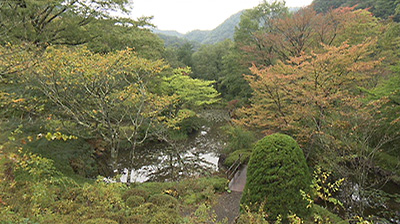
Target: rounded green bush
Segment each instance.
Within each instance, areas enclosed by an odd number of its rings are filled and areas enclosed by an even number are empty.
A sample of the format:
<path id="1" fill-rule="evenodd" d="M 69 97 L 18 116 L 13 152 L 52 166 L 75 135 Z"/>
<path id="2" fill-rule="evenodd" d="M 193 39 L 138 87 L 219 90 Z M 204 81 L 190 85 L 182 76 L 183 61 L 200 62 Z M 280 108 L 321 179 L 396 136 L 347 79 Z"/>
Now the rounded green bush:
<path id="1" fill-rule="evenodd" d="M 161 224 L 159 223 L 166 224 L 173 224 L 182 223 L 180 222 L 182 221 L 177 211 L 170 209 L 164 209 L 166 210 L 161 210 L 154 214 L 149 223 L 152 224 Z"/>
<path id="2" fill-rule="evenodd" d="M 146 191 L 142 189 L 135 188 L 131 188 L 133 189 L 130 189 L 126 191 L 125 192 L 122 196 L 122 199 L 126 201 L 130 196 L 139 196 L 145 199 L 147 199 L 149 195 L 150 194 Z"/>
<path id="3" fill-rule="evenodd" d="M 126 201 L 126 205 L 132 208 L 139 206 L 145 202 L 145 199 L 143 197 L 135 195 L 133 195 L 129 197 Z"/>
<path id="4" fill-rule="evenodd" d="M 261 139 L 255 146 L 248 165 L 247 175 L 247 179 L 242 198 L 241 203 L 250 207 L 251 211 L 260 211 L 260 205 L 264 205 L 263 210 L 272 219 L 276 218 L 279 214 L 285 217 L 289 214 L 295 214 L 303 218 L 307 217 L 311 213 L 307 206 L 307 201 L 303 199 L 300 190 L 310 194 L 311 176 L 303 153 L 296 141 L 290 136 L 282 134 L 274 134 Z"/>
<path id="5" fill-rule="evenodd" d="M 102 218 L 93 218 L 95 219 L 90 219 L 82 223 L 87 224 L 96 224 L 100 223 L 105 224 L 117 224 L 119 223 L 113 220 Z"/>
<path id="6" fill-rule="evenodd" d="M 178 204 L 178 200 L 175 198 L 169 195 L 165 194 L 154 194 L 156 195 L 151 196 L 148 201 L 158 206 L 163 207 L 175 208 Z"/>

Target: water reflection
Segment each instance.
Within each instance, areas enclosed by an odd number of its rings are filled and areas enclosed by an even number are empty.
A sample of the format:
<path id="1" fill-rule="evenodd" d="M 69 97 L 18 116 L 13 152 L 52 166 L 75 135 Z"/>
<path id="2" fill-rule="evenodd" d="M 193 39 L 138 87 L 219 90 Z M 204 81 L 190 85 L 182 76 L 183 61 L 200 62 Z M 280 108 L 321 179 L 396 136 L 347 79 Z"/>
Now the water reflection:
<path id="1" fill-rule="evenodd" d="M 118 163 L 118 173 L 122 174 L 120 181 L 125 182 L 167 181 L 176 181 L 182 178 L 190 176 L 202 176 L 213 173 L 218 171 L 218 162 L 221 150 L 225 144 L 219 130 L 219 124 L 212 127 L 203 126 L 196 134 L 191 136 L 185 141 L 178 142 L 172 146 L 162 143 L 156 143 L 148 144 L 137 149 L 133 163 L 131 162 L 129 150 L 121 151 Z"/>

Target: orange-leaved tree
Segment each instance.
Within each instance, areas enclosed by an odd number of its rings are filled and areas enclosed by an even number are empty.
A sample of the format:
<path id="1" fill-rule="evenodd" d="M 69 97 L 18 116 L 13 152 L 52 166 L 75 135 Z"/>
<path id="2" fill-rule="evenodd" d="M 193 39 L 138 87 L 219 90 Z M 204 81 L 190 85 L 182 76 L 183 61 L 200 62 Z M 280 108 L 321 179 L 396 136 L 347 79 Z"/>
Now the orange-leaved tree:
<path id="1" fill-rule="evenodd" d="M 370 57 L 370 49 L 376 45 L 376 41 L 371 39 L 359 44 L 351 46 L 345 43 L 338 47 L 324 45 L 324 52 L 304 54 L 298 57 L 293 57 L 286 63 L 280 61 L 276 65 L 263 69 L 252 66 L 253 75 L 245 76 L 254 92 L 251 101 L 251 106 L 241 109 L 237 114 L 241 116 L 236 122 L 243 125 L 260 128 L 265 132 L 273 132 L 282 131 L 296 136 L 298 141 L 303 144 L 309 143 L 340 119 L 341 113 L 352 113 L 361 103 L 359 99 L 363 96 L 358 88 L 367 85 L 372 75 L 371 71 L 381 62 Z"/>

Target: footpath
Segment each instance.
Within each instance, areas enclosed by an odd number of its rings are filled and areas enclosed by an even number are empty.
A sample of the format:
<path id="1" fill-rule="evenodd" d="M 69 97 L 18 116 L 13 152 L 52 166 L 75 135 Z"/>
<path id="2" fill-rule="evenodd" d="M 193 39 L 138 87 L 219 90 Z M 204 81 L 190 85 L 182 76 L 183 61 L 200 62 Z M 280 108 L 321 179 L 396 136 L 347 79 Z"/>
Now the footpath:
<path id="1" fill-rule="evenodd" d="M 244 187 L 246 182 L 247 166 L 245 166 L 238 171 L 232 179 L 229 185 L 230 193 L 225 192 L 220 196 L 217 204 L 213 208 L 217 216 L 217 221 L 227 220 L 229 224 L 234 223 L 239 214 L 240 205 L 240 201 Z"/>

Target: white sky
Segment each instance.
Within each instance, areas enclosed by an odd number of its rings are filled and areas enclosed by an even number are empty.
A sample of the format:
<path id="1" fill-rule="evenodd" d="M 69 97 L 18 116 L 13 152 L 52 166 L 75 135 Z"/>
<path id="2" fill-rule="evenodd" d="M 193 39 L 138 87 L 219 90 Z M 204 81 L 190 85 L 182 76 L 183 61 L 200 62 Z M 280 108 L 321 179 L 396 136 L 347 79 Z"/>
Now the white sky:
<path id="1" fill-rule="evenodd" d="M 263 0 L 131 0 L 133 3 L 133 9 L 130 16 L 134 18 L 145 16 L 154 16 L 152 23 L 162 30 L 175 30 L 184 33 L 195 29 L 206 30 L 212 30 L 223 22 L 232 15 L 244 9 L 252 8 L 258 5 Z M 286 5 L 292 7 L 305 6 L 311 4 L 312 0 L 286 0 Z"/>

